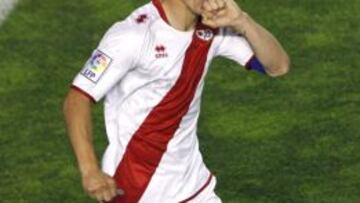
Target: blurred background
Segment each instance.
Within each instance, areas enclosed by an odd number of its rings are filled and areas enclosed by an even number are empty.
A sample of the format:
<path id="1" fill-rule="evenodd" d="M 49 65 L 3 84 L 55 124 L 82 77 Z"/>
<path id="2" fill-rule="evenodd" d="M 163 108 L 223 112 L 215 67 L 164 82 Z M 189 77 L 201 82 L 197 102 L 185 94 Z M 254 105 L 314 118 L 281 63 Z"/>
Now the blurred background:
<path id="1" fill-rule="evenodd" d="M 360 203 L 360 47 L 360 0 L 238 0 L 239 5 L 261 24 L 267 28 L 279 39 L 291 56 L 292 62 L 291 72 L 285 77 L 274 79 L 252 72 L 248 72 L 231 61 L 220 58 L 215 60 L 208 75 L 203 100 L 199 129 L 201 147 L 206 163 L 218 178 L 217 194 L 227 203 Z M 0 101 L 0 202 L 9 203 L 45 202 L 50 203 L 78 203 L 93 202 L 83 193 L 75 159 L 66 135 L 62 113 L 62 102 L 72 80 L 79 71 L 107 29 L 115 22 L 125 18 L 136 8 L 148 2 L 144 0 L 18 0 L 15 8 L 11 10 L 14 0 L 0 0 Z M 106 145 L 106 139 L 101 104 L 94 106 L 94 138 L 99 159 Z"/>

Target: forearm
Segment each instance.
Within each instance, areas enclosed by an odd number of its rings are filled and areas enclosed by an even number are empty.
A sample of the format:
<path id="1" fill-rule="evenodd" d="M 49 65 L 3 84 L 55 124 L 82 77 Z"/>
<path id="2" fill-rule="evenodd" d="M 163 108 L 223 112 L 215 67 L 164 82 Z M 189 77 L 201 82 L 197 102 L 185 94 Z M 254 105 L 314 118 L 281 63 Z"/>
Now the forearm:
<path id="1" fill-rule="evenodd" d="M 77 95 L 73 92 L 71 90 L 64 103 L 64 113 L 70 141 L 77 159 L 80 171 L 83 176 L 93 172 L 99 170 L 98 162 L 96 156 L 93 145 L 92 140 L 92 134 L 91 111 L 91 103 L 81 98 L 81 95 Z"/>
<path id="2" fill-rule="evenodd" d="M 252 47 L 254 51 L 256 56 L 264 66 L 267 73 L 272 76 L 276 76 L 285 74 L 289 68 L 289 58 L 287 54 L 281 45 L 272 34 L 256 22 L 249 16 L 245 13 L 243 13 L 243 17 L 238 20 L 233 27 L 235 31 L 244 36 Z"/>

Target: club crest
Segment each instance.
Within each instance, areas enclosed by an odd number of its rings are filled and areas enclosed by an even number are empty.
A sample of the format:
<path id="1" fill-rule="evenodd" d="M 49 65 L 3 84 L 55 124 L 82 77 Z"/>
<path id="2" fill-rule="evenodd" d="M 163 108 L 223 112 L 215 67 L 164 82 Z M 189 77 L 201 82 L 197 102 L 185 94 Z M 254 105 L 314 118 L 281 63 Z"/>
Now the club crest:
<path id="1" fill-rule="evenodd" d="M 201 30 L 197 30 L 196 33 L 197 37 L 205 41 L 207 41 L 211 40 L 214 36 L 214 34 L 212 30 L 210 29 L 199 29 Z"/>

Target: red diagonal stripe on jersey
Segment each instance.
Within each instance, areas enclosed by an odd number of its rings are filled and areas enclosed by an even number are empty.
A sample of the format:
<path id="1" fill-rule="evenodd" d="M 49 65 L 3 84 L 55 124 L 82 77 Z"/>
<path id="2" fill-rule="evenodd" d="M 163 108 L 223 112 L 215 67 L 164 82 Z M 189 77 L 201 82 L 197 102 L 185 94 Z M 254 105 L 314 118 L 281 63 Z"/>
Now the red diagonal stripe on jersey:
<path id="1" fill-rule="evenodd" d="M 193 99 L 199 83 L 203 75 L 208 53 L 212 40 L 204 41 L 196 37 L 195 33 L 192 41 L 186 52 L 181 72 L 175 84 L 160 102 L 155 106 L 135 133 L 129 143 L 122 159 L 116 171 L 114 178 L 116 180 L 118 187 L 125 191 L 125 195 L 116 198 L 112 203 L 134 203 L 138 202 L 146 189 L 155 171 L 158 166 L 163 155 L 166 152 L 168 143 L 173 137 L 180 124 L 183 117 L 187 112 Z M 197 28 L 203 28 L 203 25 L 198 25 Z"/>

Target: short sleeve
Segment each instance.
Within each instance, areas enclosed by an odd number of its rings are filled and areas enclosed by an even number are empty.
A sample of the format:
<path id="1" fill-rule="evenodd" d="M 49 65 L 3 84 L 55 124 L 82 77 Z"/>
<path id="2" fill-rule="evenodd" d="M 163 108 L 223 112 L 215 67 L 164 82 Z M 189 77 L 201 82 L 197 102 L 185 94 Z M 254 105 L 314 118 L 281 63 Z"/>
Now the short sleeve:
<path id="1" fill-rule="evenodd" d="M 245 66 L 250 60 L 254 55 L 254 53 L 251 47 L 245 38 L 234 32 L 229 28 L 222 28 L 220 31 L 220 40 L 215 53 L 216 56 L 222 56 L 229 59 L 233 60 L 243 66 Z"/>
<path id="2" fill-rule="evenodd" d="M 139 53 L 139 43 L 138 34 L 125 22 L 120 22 L 113 25 L 107 32 L 82 69 L 72 82 L 72 88 L 78 90 L 86 95 L 96 102 L 102 99 L 110 89 L 122 79 L 126 74 L 128 72 L 136 66 L 137 54 L 135 53 Z"/>

